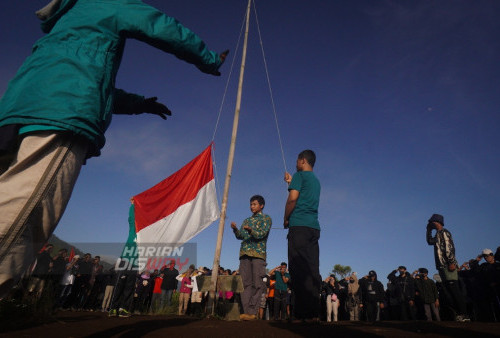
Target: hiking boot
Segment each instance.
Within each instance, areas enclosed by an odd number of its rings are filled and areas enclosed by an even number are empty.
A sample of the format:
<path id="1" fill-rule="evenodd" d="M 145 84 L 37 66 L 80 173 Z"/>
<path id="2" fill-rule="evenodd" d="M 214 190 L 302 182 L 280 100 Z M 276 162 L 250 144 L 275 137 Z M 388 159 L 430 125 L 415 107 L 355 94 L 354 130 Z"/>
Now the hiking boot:
<path id="1" fill-rule="evenodd" d="M 130 317 L 131 315 L 128 311 L 124 309 L 120 309 L 118 315 L 120 317 Z"/>
<path id="2" fill-rule="evenodd" d="M 116 316 L 117 316 L 117 310 L 115 309 L 111 309 L 108 314 L 109 317 Z"/>

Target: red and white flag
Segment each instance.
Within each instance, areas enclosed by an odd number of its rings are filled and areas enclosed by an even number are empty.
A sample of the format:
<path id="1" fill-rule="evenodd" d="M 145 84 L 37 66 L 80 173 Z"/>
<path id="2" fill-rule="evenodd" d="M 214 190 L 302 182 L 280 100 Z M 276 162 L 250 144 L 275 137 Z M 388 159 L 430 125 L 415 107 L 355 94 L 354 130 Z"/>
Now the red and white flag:
<path id="1" fill-rule="evenodd" d="M 220 211 L 216 196 L 215 183 L 212 163 L 211 144 L 199 155 L 181 169 L 153 187 L 133 197 L 135 210 L 135 225 L 138 245 L 162 243 L 181 245 L 195 236 L 220 217 Z"/>

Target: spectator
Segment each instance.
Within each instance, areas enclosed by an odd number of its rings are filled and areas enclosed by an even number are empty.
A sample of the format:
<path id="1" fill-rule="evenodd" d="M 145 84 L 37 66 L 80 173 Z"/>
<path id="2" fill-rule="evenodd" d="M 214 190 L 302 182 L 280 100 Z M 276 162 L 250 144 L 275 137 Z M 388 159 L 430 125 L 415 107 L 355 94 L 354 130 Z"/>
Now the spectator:
<path id="1" fill-rule="evenodd" d="M 274 307 L 275 303 L 274 299 L 276 290 L 275 291 L 276 280 L 274 275 L 269 274 L 269 276 L 267 286 L 267 297 L 266 304 L 269 314 L 269 318 L 274 318 Z"/>
<path id="2" fill-rule="evenodd" d="M 54 293 L 55 295 L 59 295 L 61 291 L 60 284 L 61 280 L 65 273 L 66 267 L 67 262 L 68 264 L 67 253 L 67 249 L 63 248 L 64 249 L 60 249 L 55 257 L 53 257 L 52 266 L 50 274 L 51 284 L 52 282 Z"/>
<path id="3" fill-rule="evenodd" d="M 53 244 L 47 244 L 41 251 L 37 256 L 36 260 L 36 264 L 31 275 L 28 287 L 28 291 L 29 295 L 33 296 L 38 299 L 41 297 L 43 291 L 45 286 L 49 279 L 49 273 L 53 263 L 51 255 L 50 255 L 53 248 Z"/>
<path id="4" fill-rule="evenodd" d="M 112 266 L 104 275 L 104 282 L 105 288 L 104 295 L 101 307 L 101 311 L 104 312 L 109 311 L 114 288 L 117 282 L 117 274 L 114 268 Z"/>
<path id="5" fill-rule="evenodd" d="M 266 316 L 267 303 L 269 287 L 269 282 L 270 278 L 268 274 L 263 278 L 263 282 L 264 282 L 266 286 L 266 290 L 262 293 L 262 295 L 258 312 L 258 319 L 264 320 L 269 319 Z"/>
<path id="6" fill-rule="evenodd" d="M 194 272 L 194 265 L 191 265 L 185 273 L 178 275 L 176 279 L 181 283 L 179 292 L 179 304 L 178 315 L 185 315 L 187 311 L 188 306 L 191 293 L 193 286 L 191 282 L 191 278 Z"/>
<path id="7" fill-rule="evenodd" d="M 87 300 L 85 304 L 85 309 L 92 311 L 97 310 L 99 306 L 102 301 L 103 300 L 98 298 L 101 297 L 105 289 L 104 278 L 102 271 L 103 271 L 103 265 L 100 264 L 100 256 L 95 256 L 92 262 L 91 276 L 89 282 L 89 288 Z"/>
<path id="8" fill-rule="evenodd" d="M 133 306 L 132 304 L 131 312 L 135 314 L 141 314 L 146 312 L 147 308 L 148 300 L 152 286 L 152 281 L 150 277 L 150 271 L 145 271 L 137 277 L 134 295 Z"/>
<path id="9" fill-rule="evenodd" d="M 202 293 L 199 289 L 198 282 L 198 277 L 202 276 L 204 274 L 204 270 L 203 267 L 199 267 L 197 271 L 194 271 L 194 272 L 191 277 L 191 282 L 193 286 L 191 296 L 191 304 L 192 312 L 195 316 L 199 316 L 201 315 L 203 310 L 201 305 L 202 299 Z"/>
<path id="10" fill-rule="evenodd" d="M 359 282 L 356 273 L 352 273 L 349 277 L 347 277 L 348 281 L 347 288 L 347 293 L 346 308 L 349 314 L 349 319 L 352 321 L 359 321 L 359 310 L 361 302 Z"/>
<path id="11" fill-rule="evenodd" d="M 384 309 L 384 290 L 383 286 L 381 282 L 377 280 L 377 275 L 375 271 L 371 270 L 368 275 L 362 278 L 359 282 L 361 293 L 361 302 L 360 306 L 364 311 L 365 320 L 369 322 L 380 320 L 380 313 L 379 309 Z"/>
<path id="12" fill-rule="evenodd" d="M 493 251 L 490 249 L 484 249 L 477 259 L 471 262 L 471 269 L 476 277 L 476 281 L 478 282 L 479 296 L 479 319 L 483 321 L 500 321 L 500 262 L 496 262 Z M 479 264 L 481 259 L 486 261 L 480 265 Z"/>
<path id="13" fill-rule="evenodd" d="M 163 309 L 165 305 L 167 306 L 171 306 L 171 301 L 173 293 L 177 290 L 177 286 L 178 282 L 176 278 L 179 274 L 178 270 L 175 267 L 175 261 L 172 259 L 168 267 L 162 268 L 161 272 L 163 275 L 163 279 L 161 287 L 162 290 L 160 307 Z"/>
<path id="14" fill-rule="evenodd" d="M 160 273 L 154 280 L 154 284 L 152 296 L 150 309 L 151 313 L 155 314 L 159 313 L 161 300 L 162 292 L 161 286 L 163 281 L 163 273 Z"/>
<path id="15" fill-rule="evenodd" d="M 439 300 L 438 291 L 436 286 L 433 280 L 428 278 L 428 270 L 425 268 L 420 268 L 415 275 L 416 296 L 420 301 L 423 305 L 425 314 L 427 321 L 432 321 L 432 314 L 434 314 L 436 321 L 440 321 L 439 306 Z"/>
<path id="16" fill-rule="evenodd" d="M 275 288 L 274 295 L 274 320 L 286 320 L 286 315 L 287 313 L 286 308 L 287 304 L 288 284 L 290 279 L 290 275 L 287 271 L 287 263 L 283 261 L 280 265 L 272 269 L 269 274 L 274 277 L 275 282 L 274 287 Z"/>
<path id="17" fill-rule="evenodd" d="M 340 293 L 339 285 L 336 280 L 334 275 L 331 275 L 325 279 L 323 283 L 323 289 L 326 295 L 326 318 L 327 322 L 332 322 L 332 312 L 333 314 L 333 321 L 336 322 L 338 321 L 338 312 L 340 301 L 338 296 Z"/>
<path id="18" fill-rule="evenodd" d="M 58 295 L 58 299 L 56 303 L 56 308 L 63 308 L 67 306 L 66 302 L 68 297 L 71 293 L 75 278 L 76 273 L 78 268 L 79 255 L 75 255 L 71 261 L 66 264 L 65 268 L 65 272 L 60 282 L 61 287 L 61 291 Z"/>
<path id="19" fill-rule="evenodd" d="M 78 263 L 78 268 L 72 292 L 72 307 L 78 310 L 82 310 L 88 296 L 89 288 L 89 282 L 91 277 L 92 269 L 91 253 L 86 253 L 83 258 L 80 259 Z"/>
<path id="20" fill-rule="evenodd" d="M 414 281 L 410 274 L 407 271 L 405 266 L 399 266 L 397 270 L 393 270 L 387 277 L 391 283 L 393 288 L 392 289 L 393 297 L 396 301 L 395 304 L 391 304 L 392 319 L 397 320 L 416 320 L 416 312 L 414 300 L 415 300 L 415 290 Z M 395 275 L 399 270 L 399 276 Z"/>

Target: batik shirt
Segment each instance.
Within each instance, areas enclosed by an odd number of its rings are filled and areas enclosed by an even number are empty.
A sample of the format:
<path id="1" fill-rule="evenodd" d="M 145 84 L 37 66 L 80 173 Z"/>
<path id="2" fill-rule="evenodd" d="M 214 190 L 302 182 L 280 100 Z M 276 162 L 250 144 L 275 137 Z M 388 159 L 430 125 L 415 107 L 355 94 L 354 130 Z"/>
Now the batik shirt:
<path id="1" fill-rule="evenodd" d="M 434 253 L 435 259 L 436 269 L 440 270 L 452 264 L 458 265 L 455 255 L 455 249 L 453 240 L 450 232 L 445 229 L 436 232 L 435 237 L 432 237 L 431 231 L 429 229 L 426 234 L 428 245 L 434 245 Z"/>
<path id="2" fill-rule="evenodd" d="M 234 230 L 235 235 L 237 239 L 242 240 L 239 257 L 247 256 L 266 260 L 266 245 L 269 232 L 272 224 L 272 220 L 269 216 L 259 212 L 244 220 L 239 230 L 238 229 Z M 251 233 L 244 229 L 244 226 L 248 226 L 252 229 Z"/>

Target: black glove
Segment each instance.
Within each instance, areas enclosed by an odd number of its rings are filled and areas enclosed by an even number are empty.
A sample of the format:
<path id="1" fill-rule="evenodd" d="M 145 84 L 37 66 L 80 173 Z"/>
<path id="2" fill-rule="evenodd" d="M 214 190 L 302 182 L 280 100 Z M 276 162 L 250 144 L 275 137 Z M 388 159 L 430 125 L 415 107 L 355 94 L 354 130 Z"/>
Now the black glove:
<path id="1" fill-rule="evenodd" d="M 166 106 L 161 103 L 157 102 L 157 97 L 151 97 L 145 99 L 140 108 L 140 112 L 137 113 L 139 114 L 144 113 L 148 113 L 152 114 L 157 115 L 163 119 L 165 120 L 167 119 L 166 115 L 171 116 L 171 112 Z"/>

